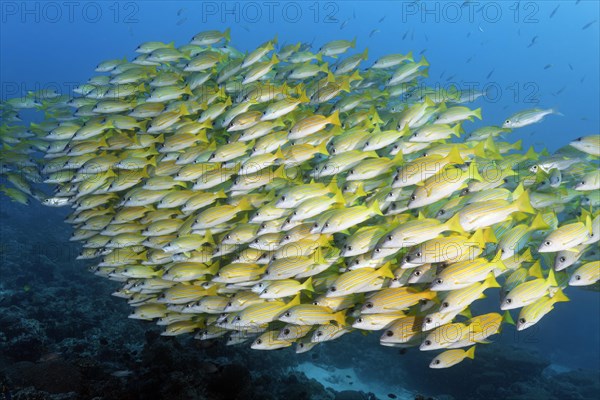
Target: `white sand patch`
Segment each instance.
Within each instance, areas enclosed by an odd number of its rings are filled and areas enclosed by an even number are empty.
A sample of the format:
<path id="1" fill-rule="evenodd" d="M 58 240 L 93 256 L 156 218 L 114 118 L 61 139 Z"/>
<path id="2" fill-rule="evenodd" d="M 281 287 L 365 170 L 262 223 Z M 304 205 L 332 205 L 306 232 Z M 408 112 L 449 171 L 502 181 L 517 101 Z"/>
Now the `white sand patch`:
<path id="1" fill-rule="evenodd" d="M 388 394 L 392 393 L 397 396 L 397 400 L 413 400 L 415 395 L 400 386 L 384 386 L 379 382 L 363 382 L 357 376 L 354 370 L 350 368 L 344 369 L 340 369 L 332 367 L 323 367 L 307 362 L 299 365 L 295 368 L 296 371 L 304 373 L 308 377 L 316 380 L 326 387 L 337 391 L 352 390 L 375 394 L 379 400 L 389 400 Z"/>

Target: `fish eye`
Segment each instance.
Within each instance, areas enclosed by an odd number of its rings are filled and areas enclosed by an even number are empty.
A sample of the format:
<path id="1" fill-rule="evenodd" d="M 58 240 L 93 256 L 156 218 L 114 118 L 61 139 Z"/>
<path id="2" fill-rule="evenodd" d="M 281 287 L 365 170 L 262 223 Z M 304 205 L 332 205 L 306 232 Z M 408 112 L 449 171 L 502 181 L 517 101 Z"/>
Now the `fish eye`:
<path id="1" fill-rule="evenodd" d="M 415 277 L 416 276 L 420 276 L 421 274 L 421 272 L 422 271 L 418 270 L 414 272 Z"/>
<path id="2" fill-rule="evenodd" d="M 429 340 L 425 340 L 424 343 L 426 346 L 429 346 L 433 343 Z"/>
<path id="3" fill-rule="evenodd" d="M 445 210 L 443 209 L 441 209 L 438 211 L 438 215 L 443 215 L 445 214 Z"/>
<path id="4" fill-rule="evenodd" d="M 551 246 L 552 242 L 550 241 L 545 241 L 544 244 L 546 246 Z"/>
<path id="5" fill-rule="evenodd" d="M 562 256 L 559 258 L 559 260 L 561 263 L 566 261 L 566 257 Z"/>
<path id="6" fill-rule="evenodd" d="M 315 223 L 313 226 L 313 228 L 318 228 L 319 227 L 318 223 Z"/>
<path id="7" fill-rule="evenodd" d="M 351 169 L 349 172 L 350 176 L 351 175 L 355 173 L 354 169 Z"/>
<path id="8" fill-rule="evenodd" d="M 365 146 L 369 146 L 369 142 L 368 140 L 365 144 Z"/>
<path id="9" fill-rule="evenodd" d="M 392 330 L 389 330 L 385 332 L 386 336 L 390 337 L 394 335 L 392 334 L 394 334 Z"/>
<path id="10" fill-rule="evenodd" d="M 434 362 L 435 365 L 438 365 L 442 362 L 438 359 L 436 359 Z"/>
<path id="11" fill-rule="evenodd" d="M 291 332 L 289 328 L 285 328 L 283 331 L 284 334 L 287 335 L 291 333 L 289 332 Z"/>
<path id="12" fill-rule="evenodd" d="M 284 195 L 285 196 L 281 196 L 281 200 L 284 201 L 286 200 L 286 196 Z"/>
<path id="13" fill-rule="evenodd" d="M 231 234 L 230 236 L 229 234 L 225 236 L 225 239 L 229 240 L 230 238 L 231 240 Z"/>
<path id="14" fill-rule="evenodd" d="M 317 301 L 315 301 L 311 304 L 315 305 L 319 305 L 319 302 Z"/>
<path id="15" fill-rule="evenodd" d="M 284 237 L 285 240 L 290 240 L 290 235 L 287 235 L 285 236 Z"/>
<path id="16" fill-rule="evenodd" d="M 417 200 L 416 199 L 416 194 L 415 196 L 414 194 L 410 196 L 410 199 L 413 201 Z"/>
<path id="17" fill-rule="evenodd" d="M 360 263 L 360 261 L 359 260 L 355 260 L 354 263 L 354 265 L 359 265 Z"/>
<path id="18" fill-rule="evenodd" d="M 317 336 L 319 337 L 323 335 L 323 332 L 319 331 L 317 331 L 316 333 L 316 337 Z"/>
<path id="19" fill-rule="evenodd" d="M 363 319 L 362 318 L 358 318 L 356 322 L 361 323 L 363 322 Z"/>
<path id="20" fill-rule="evenodd" d="M 291 314 L 289 311 L 285 313 L 284 316 L 286 317 L 290 317 L 291 315 Z"/>
<path id="21" fill-rule="evenodd" d="M 256 342 L 256 344 L 260 345 L 262 342 L 262 340 L 261 339 L 257 339 Z"/>
<path id="22" fill-rule="evenodd" d="M 352 251 L 352 246 L 349 246 L 347 247 L 348 251 Z"/>
<path id="23" fill-rule="evenodd" d="M 446 308 L 449 307 L 449 303 L 447 302 L 443 302 L 442 304 L 442 308 Z"/>
<path id="24" fill-rule="evenodd" d="M 579 275 L 575 275 L 575 279 L 577 280 L 581 280 L 581 276 Z"/>
<path id="25" fill-rule="evenodd" d="M 265 229 L 267 227 L 266 224 L 267 223 L 262 223 L 264 224 L 261 224 L 260 228 L 263 229 Z"/>
<path id="26" fill-rule="evenodd" d="M 519 323 L 523 324 L 527 322 L 526 321 L 525 318 L 520 318 L 519 321 Z"/>
<path id="27" fill-rule="evenodd" d="M 421 257 L 422 255 L 422 253 L 421 252 L 417 252 L 416 255 L 416 257 Z"/>
<path id="28" fill-rule="evenodd" d="M 511 298 L 507 298 L 505 301 L 506 304 L 510 304 L 512 303 L 512 299 Z"/>
<path id="29" fill-rule="evenodd" d="M 374 306 L 372 302 L 367 302 L 366 304 L 365 302 L 365 307 L 369 309 L 373 308 L 373 306 Z"/>
<path id="30" fill-rule="evenodd" d="M 241 317 L 240 316 L 236 316 L 234 319 L 235 322 L 240 321 L 241 321 Z"/>
<path id="31" fill-rule="evenodd" d="M 331 286 L 329 290 L 332 292 L 335 292 L 337 290 L 336 286 L 332 286 L 332 288 Z"/>
<path id="32" fill-rule="evenodd" d="M 380 253 L 381 251 L 381 249 L 380 248 L 376 248 L 375 251 L 376 253 Z"/>
<path id="33" fill-rule="evenodd" d="M 510 120 L 506 120 L 505 122 L 506 124 L 510 123 Z"/>
<path id="34" fill-rule="evenodd" d="M 430 317 L 426 317 L 428 318 L 425 318 L 425 322 L 426 324 L 430 324 L 432 323 L 432 319 Z"/>
<path id="35" fill-rule="evenodd" d="M 389 241 L 393 240 L 393 235 L 388 235 L 387 238 L 388 242 Z"/>
<path id="36" fill-rule="evenodd" d="M 324 227 L 326 228 L 329 227 L 329 223 L 325 223 Z"/>

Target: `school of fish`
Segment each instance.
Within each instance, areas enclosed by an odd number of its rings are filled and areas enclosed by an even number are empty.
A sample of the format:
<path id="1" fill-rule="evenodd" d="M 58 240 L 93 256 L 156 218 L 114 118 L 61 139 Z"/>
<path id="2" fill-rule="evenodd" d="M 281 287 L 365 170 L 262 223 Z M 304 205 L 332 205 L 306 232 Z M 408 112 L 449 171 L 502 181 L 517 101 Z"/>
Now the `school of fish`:
<path id="1" fill-rule="evenodd" d="M 95 260 L 92 272 L 122 284 L 114 295 L 126 299 L 133 308 L 130 318 L 151 320 L 164 327 L 164 336 L 195 332 L 197 340 L 224 337 L 228 344 L 249 343 L 252 348 L 270 350 L 295 345 L 298 353 L 356 330 L 381 332 L 381 345 L 443 351 L 429 364 L 433 368 L 447 368 L 474 356 L 475 344 L 486 343 L 509 322 L 521 330 L 533 326 L 559 303 L 567 301 L 566 287 L 595 285 L 600 278 L 598 243 L 600 236 L 600 134 L 582 137 L 553 153 L 521 150 L 521 141 L 508 142 L 511 131 L 538 122 L 557 111 L 550 109 L 532 109 L 515 114 L 496 126 L 469 129 L 469 123 L 482 117 L 481 110 L 462 106 L 483 94 L 429 88 L 422 83 L 429 65 L 426 59 L 414 60 L 412 53 L 386 55 L 367 65 L 367 51 L 347 56 L 355 47 L 355 41 L 335 40 L 313 51 L 310 44 L 278 45 L 276 38 L 245 54 L 230 46 L 229 30 L 200 32 L 187 44 L 176 48 L 173 43 L 149 42 L 139 45 L 136 58 L 108 60 L 97 65 L 98 75 L 76 88 L 74 97 L 45 90 L 2 102 L 0 170 L 3 194 L 26 205 L 32 197 L 51 207 L 72 207 L 66 222 L 74 227 L 72 239 L 83 245 L 79 259 Z M 471 305 L 490 294 L 498 312 L 472 316 Z M 27 108 L 43 112 L 43 122 L 24 124 L 18 114 Z"/>

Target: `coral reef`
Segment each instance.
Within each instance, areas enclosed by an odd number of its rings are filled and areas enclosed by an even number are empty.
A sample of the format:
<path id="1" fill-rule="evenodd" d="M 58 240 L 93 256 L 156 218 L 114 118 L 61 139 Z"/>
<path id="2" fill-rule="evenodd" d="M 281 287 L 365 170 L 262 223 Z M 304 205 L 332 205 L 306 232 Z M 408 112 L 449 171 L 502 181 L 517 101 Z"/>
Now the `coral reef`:
<path id="1" fill-rule="evenodd" d="M 546 357 L 512 345 L 480 346 L 477 351 L 478 363 L 464 363 L 458 368 L 431 370 L 422 367 L 430 355 L 413 349 L 392 351 L 378 344 L 378 334 L 346 336 L 315 351 L 292 356 L 292 349 L 259 353 L 244 346 L 228 347 L 219 340 L 200 342 L 187 335 L 179 337 L 163 337 L 155 324 L 122 318 L 130 309 L 124 302 L 109 295 L 114 289 L 114 283 L 98 279 L 88 272 L 85 263 L 71 261 L 79 249 L 65 244 L 69 234 L 58 213 L 49 214 L 39 206 L 31 206 L 27 212 L 1 209 L 0 241 L 5 244 L 0 251 L 0 385 L 5 392 L 0 398 L 19 400 L 160 400 L 207 399 L 280 400 L 388 399 L 356 390 L 336 391 L 294 369 L 300 364 L 309 363 L 325 368 L 351 368 L 362 381 L 372 383 L 372 391 L 390 393 L 390 399 L 406 399 L 390 388 L 401 387 L 414 394 L 412 398 L 441 400 L 508 399 L 536 400 L 595 399 L 600 390 L 599 371 L 553 369 Z M 44 232 L 52 232 L 50 239 Z"/>

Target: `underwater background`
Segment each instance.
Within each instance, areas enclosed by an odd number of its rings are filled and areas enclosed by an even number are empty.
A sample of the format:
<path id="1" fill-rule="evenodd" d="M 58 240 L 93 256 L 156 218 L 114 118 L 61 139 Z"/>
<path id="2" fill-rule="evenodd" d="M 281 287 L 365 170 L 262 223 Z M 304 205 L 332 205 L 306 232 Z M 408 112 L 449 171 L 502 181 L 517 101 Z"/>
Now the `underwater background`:
<path id="1" fill-rule="evenodd" d="M 70 241 L 70 226 L 62 222 L 68 211 L 38 205 L 22 206 L 0 198 L 0 399 L 235 399 L 360 399 L 364 398 L 509 399 L 594 399 L 600 394 L 600 293 L 576 288 L 569 290 L 570 303 L 561 305 L 532 328 L 519 333 L 509 326 L 492 338 L 493 346 L 478 346 L 476 359 L 447 370 L 428 370 L 430 355 L 409 348 L 407 352 L 378 345 L 379 334 L 361 335 L 355 332 L 299 356 L 290 349 L 268 352 L 251 351 L 247 346 L 225 347 L 221 342 L 195 342 L 190 335 L 162 338 L 156 325 L 126 318 L 131 309 L 126 302 L 110 295 L 119 284 L 96 277 L 87 270 L 89 263 L 74 260 L 81 249 Z M 484 1 L 260 2 L 209 1 L 199 2 L 41 2 L 3 1 L 0 5 L 0 75 L 2 100 L 26 95 L 29 90 L 52 89 L 68 94 L 77 85 L 88 80 L 99 61 L 133 55 L 133 50 L 142 42 L 154 40 L 184 44 L 198 31 L 231 28 L 233 46 L 248 51 L 277 35 L 280 43 L 311 42 L 315 50 L 330 40 L 358 38 L 355 53 L 369 48 L 369 61 L 391 52 L 424 54 L 431 65 L 427 85 L 446 87 L 453 84 L 486 92 L 469 107 L 483 107 L 483 121 L 469 125 L 499 124 L 512 113 L 532 107 L 554 108 L 563 114 L 511 133 L 511 139 L 523 139 L 524 145 L 553 151 L 580 136 L 599 133 L 600 3 L 598 1 Z M 24 113 L 23 120 L 35 118 Z"/>

